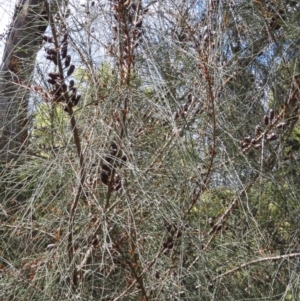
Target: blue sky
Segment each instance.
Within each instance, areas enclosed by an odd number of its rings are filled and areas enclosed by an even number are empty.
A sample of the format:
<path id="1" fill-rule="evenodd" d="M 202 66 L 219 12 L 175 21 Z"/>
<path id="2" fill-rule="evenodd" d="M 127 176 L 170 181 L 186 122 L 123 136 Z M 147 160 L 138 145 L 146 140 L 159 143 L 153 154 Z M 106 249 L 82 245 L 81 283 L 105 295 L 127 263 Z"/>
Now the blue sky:
<path id="1" fill-rule="evenodd" d="M 7 27 L 9 24 L 13 15 L 15 4 L 16 1 L 14 0 L 1 0 L 0 3 L 0 34 L 2 34 L 6 31 Z M 3 49 L 4 51 L 5 36 L 0 42 L 0 54 L 1 60 L 2 62 Z"/>

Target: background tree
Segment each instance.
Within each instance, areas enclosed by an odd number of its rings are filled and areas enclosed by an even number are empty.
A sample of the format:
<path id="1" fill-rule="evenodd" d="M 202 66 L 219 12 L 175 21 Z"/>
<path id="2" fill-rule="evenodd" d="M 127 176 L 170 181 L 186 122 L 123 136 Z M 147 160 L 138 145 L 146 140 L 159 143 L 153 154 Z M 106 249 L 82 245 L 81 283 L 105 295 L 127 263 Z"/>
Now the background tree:
<path id="1" fill-rule="evenodd" d="M 5 159 L 9 159 L 16 153 L 17 153 L 26 140 L 28 128 L 27 127 L 27 120 L 28 100 L 30 89 L 29 83 L 34 67 L 34 63 L 37 51 L 41 45 L 42 35 L 45 31 L 48 23 L 48 17 L 45 11 L 44 1 L 19 1 L 16 5 L 13 18 L 7 36 L 1 67 L 1 77 L 0 81 L 1 99 L 1 125 L 2 130 L 1 139 L 1 147 L 2 153 L 1 158 Z"/>

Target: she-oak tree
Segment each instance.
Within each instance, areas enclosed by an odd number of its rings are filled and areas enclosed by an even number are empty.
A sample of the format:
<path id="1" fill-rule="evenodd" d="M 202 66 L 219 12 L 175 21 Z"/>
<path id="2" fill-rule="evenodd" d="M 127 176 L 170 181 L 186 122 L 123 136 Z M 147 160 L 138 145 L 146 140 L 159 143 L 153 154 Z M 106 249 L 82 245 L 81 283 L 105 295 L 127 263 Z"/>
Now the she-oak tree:
<path id="1" fill-rule="evenodd" d="M 86 300 L 240 300 L 248 299 L 299 300 L 299 187 L 298 183 L 299 133 L 299 81 L 298 74 L 299 6 L 297 1 L 148 1 L 100 0 L 80 3 L 70 1 L 52 2 L 22 1 L 18 7 L 9 33 L 2 66 L 1 91 L 5 91 L 1 120 L 2 134 L 0 257 L 0 297 L 5 300 L 79 299 Z M 35 55 L 41 44 L 46 19 L 48 26 L 33 76 Z"/>

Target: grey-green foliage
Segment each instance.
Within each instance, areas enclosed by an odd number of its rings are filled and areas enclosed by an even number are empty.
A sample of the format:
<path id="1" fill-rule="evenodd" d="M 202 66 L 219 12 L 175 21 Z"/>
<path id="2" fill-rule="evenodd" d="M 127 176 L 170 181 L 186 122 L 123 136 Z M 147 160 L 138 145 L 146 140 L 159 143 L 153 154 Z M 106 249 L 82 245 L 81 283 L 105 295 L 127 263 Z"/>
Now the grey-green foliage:
<path id="1" fill-rule="evenodd" d="M 68 114 L 63 110 L 64 104 L 39 104 L 32 127 L 30 145 L 10 169 L 4 164 L 1 180 L 6 189 L 2 189 L 1 242 L 2 298 L 38 300 L 50 299 L 82 300 L 299 300 L 298 255 L 298 251 L 299 197 L 297 162 L 299 155 L 298 140 L 298 100 L 289 103 L 290 94 L 298 98 L 295 59 L 285 58 L 285 44 L 292 45 L 297 33 L 297 11 L 291 2 L 269 1 L 267 6 L 260 6 L 258 2 L 234 1 L 230 4 L 214 1 L 206 7 L 202 2 L 159 1 L 149 5 L 149 11 L 143 14 L 142 37 L 134 51 L 132 73 L 127 76 L 129 58 L 122 60 L 130 51 L 124 49 L 126 31 L 134 28 L 130 21 L 139 16 L 137 8 L 124 8 L 123 15 L 130 26 L 126 29 L 108 2 L 88 3 L 70 10 L 71 16 L 57 24 L 57 28 L 69 28 L 72 59 L 77 68 L 74 78 L 83 100 L 74 109 L 81 140 L 86 177 L 74 217 L 73 240 L 73 260 L 78 273 L 79 284 L 72 288 L 72 265 L 67 247 L 73 203 L 80 183 L 80 165 L 75 149 L 75 141 L 68 123 Z M 263 116 L 269 114 L 270 107 L 275 110 L 275 124 L 264 125 Z M 104 44 L 109 56 L 99 59 L 99 51 Z M 261 126 L 264 136 L 254 133 L 257 125 Z M 53 110 L 58 110 L 57 118 L 48 118 Z M 278 136 L 273 140 L 267 139 L 272 132 Z M 20 189 L 24 192 L 22 199 L 17 199 Z M 275 128 L 284 121 L 284 128 Z"/>

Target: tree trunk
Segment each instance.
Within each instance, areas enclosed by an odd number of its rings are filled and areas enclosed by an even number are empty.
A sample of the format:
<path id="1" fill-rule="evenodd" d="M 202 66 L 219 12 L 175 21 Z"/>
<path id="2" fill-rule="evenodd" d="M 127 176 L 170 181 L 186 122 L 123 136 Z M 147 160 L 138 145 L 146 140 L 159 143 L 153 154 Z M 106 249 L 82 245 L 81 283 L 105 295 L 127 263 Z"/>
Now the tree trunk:
<path id="1" fill-rule="evenodd" d="M 9 160 L 15 157 L 23 147 L 27 136 L 27 113 L 28 101 L 30 93 L 30 81 L 34 68 L 34 64 L 37 52 L 42 43 L 42 35 L 46 30 L 48 22 L 48 18 L 45 12 L 45 2 L 42 0 L 20 0 L 16 6 L 14 15 L 7 38 L 1 66 L 0 71 L 0 126 L 1 130 L 0 137 L 0 156 L 2 161 Z"/>

